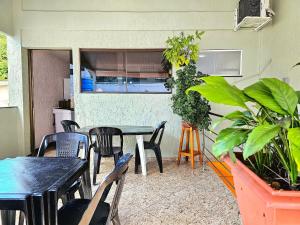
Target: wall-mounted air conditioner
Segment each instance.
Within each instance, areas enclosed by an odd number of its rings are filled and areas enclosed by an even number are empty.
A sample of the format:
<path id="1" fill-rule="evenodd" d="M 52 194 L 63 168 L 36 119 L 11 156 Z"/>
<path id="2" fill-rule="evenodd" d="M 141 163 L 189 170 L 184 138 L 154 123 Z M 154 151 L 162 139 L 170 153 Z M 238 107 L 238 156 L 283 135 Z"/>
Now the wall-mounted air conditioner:
<path id="1" fill-rule="evenodd" d="M 272 16 L 276 14 L 272 11 L 270 4 L 270 0 L 240 0 L 238 4 L 238 7 L 235 11 L 235 25 L 234 30 L 236 31 L 242 28 L 252 28 L 256 31 L 258 31 L 272 20 Z"/>

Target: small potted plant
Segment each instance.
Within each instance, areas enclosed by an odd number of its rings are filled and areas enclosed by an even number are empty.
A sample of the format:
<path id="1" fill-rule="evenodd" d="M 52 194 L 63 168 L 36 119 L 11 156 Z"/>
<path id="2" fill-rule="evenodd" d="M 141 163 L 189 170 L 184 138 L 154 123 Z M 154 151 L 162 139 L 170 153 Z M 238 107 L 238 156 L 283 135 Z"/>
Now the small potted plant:
<path id="1" fill-rule="evenodd" d="M 187 94 L 196 91 L 211 102 L 238 107 L 242 110 L 234 111 L 215 122 L 215 126 L 225 120 L 231 121 L 230 125 L 220 131 L 212 148 L 213 154 L 217 157 L 224 157 L 225 162 L 230 165 L 233 176 L 237 199 L 244 225 L 285 225 L 300 224 L 300 181 L 299 177 L 300 165 L 300 120 L 297 105 L 299 101 L 299 93 L 283 81 L 273 78 L 264 78 L 242 90 L 230 84 L 222 77 L 211 76 L 202 78 L 204 83 L 188 89 Z M 242 158 L 236 159 L 234 148 L 243 145 Z"/>
<path id="2" fill-rule="evenodd" d="M 181 117 L 183 121 L 182 126 L 189 127 L 189 126 L 196 127 L 200 129 L 206 129 L 210 124 L 210 119 L 209 115 L 210 107 L 207 100 L 203 98 L 198 94 L 194 93 L 190 95 L 186 95 L 185 92 L 189 87 L 202 83 L 201 77 L 208 76 L 197 71 L 195 63 L 198 58 L 199 52 L 199 41 L 204 33 L 196 31 L 195 34 L 189 35 L 182 33 L 178 36 L 175 36 L 167 40 L 167 48 L 164 52 L 165 59 L 178 69 L 176 72 L 176 77 L 168 79 L 165 85 L 168 88 L 175 88 L 175 93 L 171 96 L 173 112 Z"/>

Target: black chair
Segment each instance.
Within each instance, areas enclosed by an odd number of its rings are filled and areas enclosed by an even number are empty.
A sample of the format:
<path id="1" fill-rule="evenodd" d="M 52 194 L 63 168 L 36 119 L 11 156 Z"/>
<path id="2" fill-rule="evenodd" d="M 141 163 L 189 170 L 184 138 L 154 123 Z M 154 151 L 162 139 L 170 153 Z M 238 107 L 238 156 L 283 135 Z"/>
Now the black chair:
<path id="1" fill-rule="evenodd" d="M 100 168 L 101 158 L 104 157 L 114 157 L 115 166 L 117 162 L 119 158 L 119 157 L 123 155 L 123 135 L 121 130 L 117 128 L 109 127 L 98 127 L 90 130 L 89 133 L 90 140 L 91 146 L 94 150 L 94 162 L 93 183 L 95 186 L 96 182 L 96 175 L 99 174 Z M 113 136 L 119 136 L 120 140 L 120 146 L 113 146 Z M 93 141 L 93 137 L 95 138 Z"/>
<path id="2" fill-rule="evenodd" d="M 75 132 L 75 130 L 80 128 L 80 127 L 75 121 L 69 120 L 63 120 L 61 121 L 61 125 L 62 125 L 65 132 Z"/>
<path id="3" fill-rule="evenodd" d="M 98 188 L 92 200 L 84 199 L 74 199 L 69 202 L 62 207 L 58 212 L 58 225 L 101 225 L 110 224 L 111 221 L 115 225 L 120 225 L 120 222 L 118 214 L 118 206 L 124 184 L 126 172 L 128 171 L 128 164 L 132 157 L 129 153 L 121 157 L 118 161 L 116 165 L 114 170 L 107 176 L 104 179 Z M 106 197 L 114 182 L 116 183 L 115 193 L 112 200 L 111 204 L 105 202 Z"/>
<path id="4" fill-rule="evenodd" d="M 157 127 L 153 133 L 151 138 L 150 141 L 144 141 L 144 149 L 150 149 L 154 151 L 159 167 L 160 171 L 160 173 L 163 173 L 163 168 L 161 152 L 160 145 L 163 135 L 165 127 L 165 125 L 167 121 L 162 121 Z M 140 158 L 138 146 L 136 143 L 135 154 L 135 173 L 138 173 L 138 168 L 140 164 Z M 157 139 L 158 137 L 158 141 Z"/>
<path id="5" fill-rule="evenodd" d="M 84 154 L 83 159 L 86 159 L 89 163 L 90 159 L 90 149 L 88 146 L 88 136 L 84 134 L 72 132 L 63 132 L 47 135 L 44 137 L 38 151 L 37 157 L 43 157 L 48 147 L 54 144 L 55 146 L 56 157 L 79 157 L 80 146 L 84 148 Z M 89 195 L 90 190 L 84 190 L 82 186 L 82 182 L 85 182 L 86 184 L 90 183 L 89 165 L 86 173 L 85 180 L 80 180 L 71 186 L 63 201 L 64 202 L 74 198 L 74 193 L 78 190 L 82 198 L 84 195 Z"/>

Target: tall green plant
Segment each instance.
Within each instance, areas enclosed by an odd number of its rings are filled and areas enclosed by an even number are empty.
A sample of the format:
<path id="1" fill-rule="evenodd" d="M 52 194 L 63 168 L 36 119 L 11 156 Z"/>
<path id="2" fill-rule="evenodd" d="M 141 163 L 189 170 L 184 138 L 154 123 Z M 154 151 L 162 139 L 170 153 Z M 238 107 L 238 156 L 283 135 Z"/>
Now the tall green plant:
<path id="1" fill-rule="evenodd" d="M 298 174 L 300 170 L 300 121 L 297 108 L 300 94 L 287 84 L 275 78 L 265 78 L 249 86 L 242 90 L 230 84 L 222 77 L 212 76 L 201 78 L 205 83 L 188 88 L 188 93 L 195 91 L 199 93 L 207 99 L 212 102 L 233 106 L 237 106 L 242 109 L 233 112 L 216 121 L 215 127 L 224 120 L 232 121 L 231 125 L 220 132 L 212 149 L 215 156 L 220 157 L 225 154 L 230 153 L 232 160 L 236 160 L 233 153 L 234 148 L 243 144 L 243 156 L 245 160 L 248 160 L 255 172 L 262 176 L 266 176 L 266 173 L 271 173 L 279 179 L 286 180 L 292 189 L 299 188 L 298 178 Z"/>
<path id="2" fill-rule="evenodd" d="M 166 40 L 167 48 L 164 52 L 164 55 L 167 60 L 173 65 L 177 68 L 182 66 L 187 65 L 191 62 L 196 62 L 198 58 L 198 56 L 200 45 L 199 43 L 201 39 L 204 32 L 200 32 L 196 31 L 195 34 L 187 35 L 185 35 L 182 31 L 179 36 L 169 37 L 167 41 Z"/>
<path id="3" fill-rule="evenodd" d="M 173 112 L 181 117 L 186 122 L 201 129 L 205 129 L 209 126 L 211 121 L 209 115 L 210 107 L 207 100 L 195 93 L 188 96 L 184 93 L 190 86 L 197 85 L 203 82 L 200 78 L 205 76 L 201 72 L 197 72 L 195 63 L 198 59 L 199 49 L 199 42 L 204 32 L 200 32 L 196 31 L 195 34 L 185 35 L 182 31 L 179 36 L 174 36 L 166 40 L 167 48 L 164 52 L 164 58 L 174 66 L 183 68 L 176 71 L 176 77 L 168 79 L 165 86 L 171 88 L 175 87 L 175 93 L 171 96 Z"/>
<path id="4" fill-rule="evenodd" d="M 208 76 L 196 71 L 196 66 L 193 62 L 180 69 L 176 71 L 177 79 L 172 79 L 169 83 L 170 86 L 175 87 L 175 92 L 172 96 L 171 101 L 172 99 L 172 106 L 173 112 L 181 117 L 184 121 L 196 126 L 200 129 L 205 129 L 209 127 L 211 120 L 209 116 L 210 106 L 207 100 L 203 98 L 197 93 L 191 93 L 190 95 L 186 95 L 185 92 L 188 88 L 194 85 L 200 85 L 203 81 L 199 78 Z"/>
<path id="5" fill-rule="evenodd" d="M 7 47 L 6 38 L 5 36 L 0 34 L 0 80 L 6 80 L 8 75 L 7 57 Z"/>

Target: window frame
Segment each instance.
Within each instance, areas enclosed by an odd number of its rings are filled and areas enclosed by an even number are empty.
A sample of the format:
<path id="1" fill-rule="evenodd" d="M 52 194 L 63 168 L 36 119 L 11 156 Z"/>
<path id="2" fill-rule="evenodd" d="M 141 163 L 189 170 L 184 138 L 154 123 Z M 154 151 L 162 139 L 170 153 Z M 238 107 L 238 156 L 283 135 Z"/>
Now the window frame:
<path id="1" fill-rule="evenodd" d="M 234 77 L 238 78 L 239 77 L 243 77 L 242 73 L 243 69 L 243 50 L 241 49 L 203 49 L 205 50 L 200 50 L 199 55 L 202 53 L 209 52 L 240 52 L 240 62 L 239 75 L 234 75 L 218 74 L 207 74 L 209 75 L 225 77 L 231 77 L 235 78 Z M 201 57 L 199 57 L 199 60 L 201 60 Z M 198 71 L 198 68 L 197 69 Z"/>
<path id="2" fill-rule="evenodd" d="M 79 57 L 80 67 L 78 68 L 81 68 L 82 60 L 82 52 L 91 52 L 93 51 L 98 52 L 96 51 L 105 52 L 118 52 L 116 51 L 124 52 L 125 57 L 126 56 L 126 52 L 150 52 L 154 52 L 161 51 L 162 52 L 166 49 L 162 48 L 146 48 L 140 49 L 142 48 L 136 49 L 122 49 L 124 48 L 119 49 L 115 49 L 109 48 L 111 49 L 101 48 L 80 48 L 79 51 Z M 123 92 L 110 92 L 104 91 L 106 92 L 88 91 L 82 91 L 81 85 L 82 83 L 81 75 L 81 71 L 80 69 L 79 80 L 79 94 L 155 94 L 153 95 L 161 94 L 165 94 L 172 95 L 173 91 L 172 87 L 170 90 L 171 91 L 161 92 L 127 92 L 129 91 Z M 126 64 L 125 67 L 125 73 L 127 74 L 126 68 Z M 171 70 L 173 71 L 173 69 L 171 66 Z M 173 76 L 173 75 L 174 74 L 170 75 Z"/>

